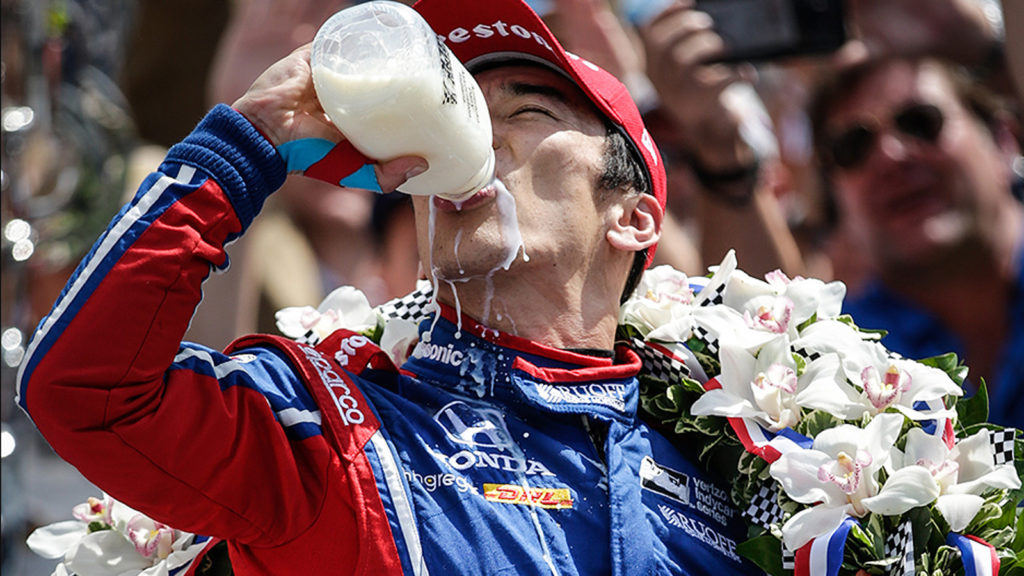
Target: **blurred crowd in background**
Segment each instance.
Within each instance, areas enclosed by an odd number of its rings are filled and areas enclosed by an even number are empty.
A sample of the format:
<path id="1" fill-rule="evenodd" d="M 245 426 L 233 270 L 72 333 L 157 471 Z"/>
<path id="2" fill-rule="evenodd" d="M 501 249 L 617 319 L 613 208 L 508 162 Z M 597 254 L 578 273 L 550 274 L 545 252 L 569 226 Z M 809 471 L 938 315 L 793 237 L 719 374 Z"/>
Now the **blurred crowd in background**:
<path id="1" fill-rule="evenodd" d="M 786 274 L 841 280 L 848 286 L 848 309 L 863 327 L 889 330 L 888 347 L 913 358 L 955 351 L 970 365 L 969 391 L 985 379 L 997 423 L 1021 427 L 1024 378 L 1024 171 L 1021 93 L 1024 89 L 1024 2 L 1007 0 L 835 0 L 843 15 L 841 47 L 790 53 L 765 51 L 730 59 L 730 45 L 757 34 L 793 34 L 793 23 L 772 27 L 796 5 L 827 6 L 827 0 L 534 0 L 530 2 L 568 49 L 619 76 L 640 105 L 669 172 L 669 212 L 656 262 L 699 276 L 735 247 L 741 268 L 757 277 L 778 268 Z M 2 0 L 2 260 L 3 573 L 46 574 L 52 564 L 32 558 L 23 541 L 33 527 L 68 518 L 72 505 L 100 492 L 54 456 L 14 404 L 16 376 L 28 339 L 91 244 L 168 147 L 185 136 L 214 103 L 234 101 L 269 64 L 312 39 L 319 25 L 347 2 L 319 0 Z M 423 273 L 417 260 L 410 202 L 401 194 L 378 195 L 292 176 L 245 237 L 231 248 L 231 272 L 210 279 L 187 339 L 222 348 L 236 335 L 275 331 L 273 312 L 285 306 L 316 305 L 337 285 L 355 285 L 376 305 L 410 292 Z"/>

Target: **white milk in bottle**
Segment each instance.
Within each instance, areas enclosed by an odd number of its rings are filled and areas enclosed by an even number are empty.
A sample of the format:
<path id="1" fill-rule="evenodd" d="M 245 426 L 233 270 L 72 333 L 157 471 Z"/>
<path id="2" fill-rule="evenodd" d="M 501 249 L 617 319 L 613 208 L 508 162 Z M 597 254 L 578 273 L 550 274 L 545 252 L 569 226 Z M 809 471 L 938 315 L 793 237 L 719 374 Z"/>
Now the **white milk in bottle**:
<path id="1" fill-rule="evenodd" d="M 429 164 L 429 169 L 400 186 L 400 190 L 409 194 L 430 195 L 439 194 L 457 201 L 465 198 L 490 183 L 494 168 L 491 124 L 485 101 L 476 82 L 416 11 L 406 5 L 389 1 L 373 1 L 347 8 L 335 14 L 320 28 L 313 42 L 311 61 L 314 85 L 319 99 L 329 118 L 360 152 L 380 162 L 406 155 L 422 156 Z"/>

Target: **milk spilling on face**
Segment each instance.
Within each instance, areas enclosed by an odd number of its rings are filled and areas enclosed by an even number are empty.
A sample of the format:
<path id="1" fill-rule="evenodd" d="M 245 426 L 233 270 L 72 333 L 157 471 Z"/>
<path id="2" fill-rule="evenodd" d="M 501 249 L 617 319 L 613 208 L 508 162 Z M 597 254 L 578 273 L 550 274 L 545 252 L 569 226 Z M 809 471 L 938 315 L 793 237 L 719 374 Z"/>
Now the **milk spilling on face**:
<path id="1" fill-rule="evenodd" d="M 490 119 L 484 98 L 474 79 L 415 11 L 397 2 L 377 1 L 357 5 L 337 13 L 322 26 L 314 40 L 311 61 L 314 84 L 319 99 L 329 118 L 360 152 L 378 161 L 386 161 L 403 155 L 416 155 L 427 159 L 430 169 L 406 182 L 399 190 L 407 193 L 427 195 L 440 194 L 454 199 L 463 198 L 486 186 L 493 178 L 494 160 Z"/>

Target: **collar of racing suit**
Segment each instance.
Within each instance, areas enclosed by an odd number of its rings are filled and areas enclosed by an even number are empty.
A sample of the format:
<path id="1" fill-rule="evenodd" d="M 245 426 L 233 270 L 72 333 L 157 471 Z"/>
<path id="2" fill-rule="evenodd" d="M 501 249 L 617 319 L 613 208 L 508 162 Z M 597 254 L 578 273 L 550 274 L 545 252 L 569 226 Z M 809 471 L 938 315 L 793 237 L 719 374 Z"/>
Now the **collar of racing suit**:
<path id="1" fill-rule="evenodd" d="M 440 304 L 440 317 L 423 320 L 420 326 L 420 340 L 402 370 L 422 380 L 467 395 L 513 404 L 523 404 L 544 412 L 567 414 L 588 414 L 602 419 L 629 422 L 635 420 L 638 400 L 637 375 L 641 367 L 641 359 L 626 345 L 616 345 L 615 358 L 605 358 L 553 348 L 483 326 L 465 315 L 460 316 L 450 307 Z"/>

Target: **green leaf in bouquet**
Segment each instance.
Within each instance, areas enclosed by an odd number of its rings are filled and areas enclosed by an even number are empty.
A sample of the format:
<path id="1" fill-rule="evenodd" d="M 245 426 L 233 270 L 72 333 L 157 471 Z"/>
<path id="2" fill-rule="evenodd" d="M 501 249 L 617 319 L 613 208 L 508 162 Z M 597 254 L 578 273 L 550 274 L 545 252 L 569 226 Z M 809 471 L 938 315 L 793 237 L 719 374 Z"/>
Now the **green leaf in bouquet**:
<path id="1" fill-rule="evenodd" d="M 801 333 L 809 326 L 815 323 L 818 319 L 817 312 L 815 312 L 812 316 L 797 326 L 797 332 Z"/>
<path id="2" fill-rule="evenodd" d="M 725 439 L 727 435 L 725 433 L 725 422 L 723 418 L 712 416 L 697 416 L 691 418 L 681 418 L 680 421 L 691 421 L 695 428 L 701 433 L 707 436 L 716 437 L 716 441 Z"/>
<path id="3" fill-rule="evenodd" d="M 957 572 L 958 568 L 963 567 L 960 558 L 960 553 L 957 548 L 944 544 L 937 547 L 932 556 L 931 574 L 937 575 L 948 576 Z"/>
<path id="4" fill-rule="evenodd" d="M 681 408 L 678 402 L 678 395 L 670 393 L 670 389 L 664 393 L 652 398 L 650 408 L 651 412 L 656 416 L 662 418 L 666 418 L 677 417 L 681 415 Z"/>
<path id="5" fill-rule="evenodd" d="M 88 523 L 87 528 L 88 533 L 92 533 L 100 531 L 111 530 L 114 528 L 108 523 L 101 521 L 97 521 L 95 520 Z"/>
<path id="6" fill-rule="evenodd" d="M 782 568 L 782 550 L 780 541 L 768 532 L 739 543 L 736 547 L 736 552 L 754 563 L 768 574 L 772 576 L 786 576 L 792 573 Z"/>
<path id="7" fill-rule="evenodd" d="M 978 530 L 973 532 L 969 530 L 965 533 L 970 533 L 984 540 L 994 547 L 997 551 L 1001 551 L 1007 549 L 1013 541 L 1015 531 L 1013 526 L 1008 526 L 998 530 L 988 529 Z"/>
<path id="8" fill-rule="evenodd" d="M 984 505 L 967 528 L 969 533 L 975 533 L 984 538 L 980 531 L 987 528 L 995 530 L 1010 527 L 1013 531 L 1017 518 L 1016 504 L 1011 501 L 1009 492 L 1005 490 L 997 490 L 988 496 Z"/>
<path id="9" fill-rule="evenodd" d="M 643 335 L 637 327 L 629 324 L 618 324 L 616 338 L 620 342 L 631 342 L 635 339 L 644 340 Z"/>
<path id="10" fill-rule="evenodd" d="M 768 463 L 762 458 L 752 453 L 744 451 L 737 464 L 737 472 L 741 475 L 754 477 L 759 476 L 761 472 L 768 467 Z"/>
<path id="11" fill-rule="evenodd" d="M 1014 556 L 1005 558 L 1003 557 L 999 557 L 999 576 L 1024 576 L 1024 562 L 1015 553 Z"/>
<path id="12" fill-rule="evenodd" d="M 843 423 L 842 421 L 827 412 L 820 410 L 815 410 L 804 415 L 800 422 L 796 425 L 795 430 L 799 433 L 810 438 L 815 438 L 821 431 L 835 427 Z"/>
<path id="13" fill-rule="evenodd" d="M 731 482 L 735 480 L 735 473 L 736 463 L 743 451 L 742 446 L 730 436 L 725 434 L 720 434 L 712 441 L 708 442 L 702 446 L 698 453 L 698 458 L 705 468 L 717 476 Z"/>
<path id="14" fill-rule="evenodd" d="M 721 366 L 717 357 L 713 354 L 709 354 L 706 346 L 703 341 L 696 338 L 691 338 L 685 344 L 695 356 L 706 374 L 713 376 L 721 373 Z"/>
<path id="15" fill-rule="evenodd" d="M 800 354 L 793 353 L 791 355 L 797 367 L 796 372 L 798 377 L 802 376 L 805 372 L 807 363 L 806 359 Z"/>
<path id="16" fill-rule="evenodd" d="M 955 383 L 961 386 L 968 373 L 968 367 L 960 362 L 958 356 L 954 353 L 946 353 L 946 354 L 925 358 L 918 360 L 919 363 L 939 369 L 946 373 Z"/>
<path id="17" fill-rule="evenodd" d="M 931 507 L 927 506 L 921 506 L 908 511 L 900 518 L 909 520 L 911 524 L 915 554 L 915 559 L 920 556 L 922 550 L 929 550 L 929 541 L 931 540 L 934 525 L 931 519 Z M 941 544 L 942 540 L 937 543 Z"/>
<path id="18" fill-rule="evenodd" d="M 1020 509 L 1014 509 L 1017 516 L 1015 526 L 1015 536 L 1010 548 L 1020 552 L 1024 552 L 1024 514 L 1022 514 Z M 1024 556 L 1020 559 L 1024 562 Z"/>
<path id="19" fill-rule="evenodd" d="M 769 463 L 761 458 L 744 450 L 740 450 L 736 460 L 735 473 L 732 477 L 732 483 L 730 493 L 731 499 L 738 509 L 745 510 L 749 505 L 754 496 L 766 483 L 778 489 L 776 481 L 768 474 Z"/>
<path id="20" fill-rule="evenodd" d="M 869 566 L 873 562 L 880 560 L 883 555 L 883 536 L 884 532 L 880 521 L 876 520 L 875 525 L 869 532 L 859 523 L 852 525 L 847 537 L 842 565 L 855 573 L 859 568 Z M 872 536 L 877 533 L 877 538 Z M 868 522 L 873 521 L 869 517 Z"/>
<path id="21" fill-rule="evenodd" d="M 1024 438 L 1021 437 L 1021 433 L 1018 429 L 1015 439 L 1014 446 L 1014 464 L 1018 478 L 1021 478 L 1022 487 L 1008 493 L 1010 504 L 1020 512 L 1019 508 L 1024 497 Z M 1024 548 L 1019 549 L 1024 550 Z"/>
<path id="22" fill-rule="evenodd" d="M 974 425 L 985 423 L 988 419 L 989 409 L 988 407 L 989 403 L 986 383 L 982 380 L 977 391 L 971 397 L 961 398 L 957 401 L 955 406 L 957 413 L 959 425 L 966 429 Z"/>
<path id="23" fill-rule="evenodd" d="M 706 391 L 701 384 L 695 380 L 689 378 L 683 377 L 676 384 L 688 393 L 698 397 Z M 695 401 L 696 397 L 692 400 Z"/>
<path id="24" fill-rule="evenodd" d="M 366 337 L 374 343 L 379 345 L 384 329 L 384 319 L 378 316 L 377 323 L 371 328 L 367 329 L 362 332 L 362 335 Z"/>
<path id="25" fill-rule="evenodd" d="M 888 331 L 883 329 L 869 329 L 858 326 L 852 316 L 848 314 L 843 314 L 835 318 L 836 320 L 849 326 L 855 329 L 859 332 L 867 334 L 877 334 L 877 339 L 884 338 L 888 333 Z"/>

